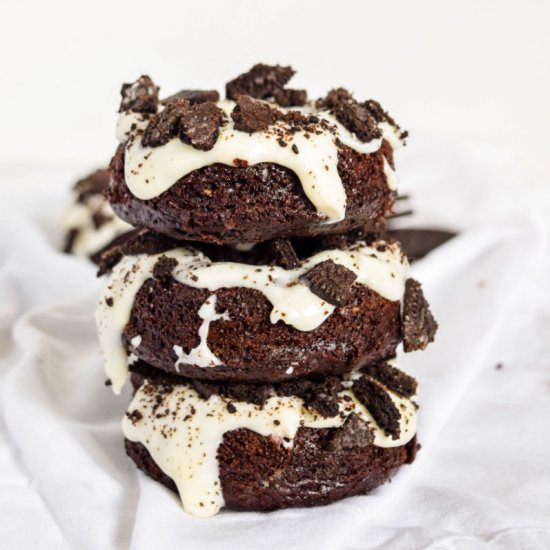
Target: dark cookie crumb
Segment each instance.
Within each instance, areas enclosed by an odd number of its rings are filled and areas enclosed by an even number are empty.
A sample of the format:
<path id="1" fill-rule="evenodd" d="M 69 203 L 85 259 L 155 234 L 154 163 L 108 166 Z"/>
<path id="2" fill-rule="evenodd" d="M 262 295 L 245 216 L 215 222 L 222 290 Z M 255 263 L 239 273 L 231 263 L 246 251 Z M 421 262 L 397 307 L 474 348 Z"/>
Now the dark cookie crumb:
<path id="1" fill-rule="evenodd" d="M 157 261 L 153 269 L 153 277 L 158 280 L 162 281 L 166 281 L 172 277 L 172 273 L 174 269 L 178 264 L 177 260 L 174 258 L 170 258 L 165 256 L 161 256 Z"/>
<path id="2" fill-rule="evenodd" d="M 101 211 L 97 211 L 92 213 L 92 221 L 93 225 L 96 230 L 100 228 L 106 223 L 113 219 L 114 218 L 110 215 L 106 215 L 102 212 Z"/>
<path id="3" fill-rule="evenodd" d="M 237 409 L 233 403 L 229 402 L 228 404 L 227 402 L 227 408 L 228 412 L 232 414 L 236 413 Z"/>
<path id="4" fill-rule="evenodd" d="M 161 101 L 162 104 L 167 104 L 177 99 L 184 99 L 188 101 L 192 104 L 198 103 L 213 102 L 217 102 L 219 99 L 219 93 L 215 90 L 192 90 L 184 89 L 166 98 Z"/>
<path id="5" fill-rule="evenodd" d="M 400 427 L 399 423 L 400 417 L 400 412 L 396 407 L 388 393 L 379 385 L 366 375 L 353 382 L 352 390 L 357 398 L 369 411 L 379 426 L 394 439 L 398 439 L 400 432 Z"/>
<path id="6" fill-rule="evenodd" d="M 99 269 L 97 275 L 100 276 L 110 271 L 121 259 L 124 255 L 147 254 L 158 254 L 181 245 L 176 240 L 157 234 L 147 229 L 142 228 L 131 230 L 117 237 L 102 249 L 97 252 L 91 257 L 92 261 L 98 265 Z"/>
<path id="7" fill-rule="evenodd" d="M 142 413 L 139 410 L 135 409 L 131 411 L 126 413 L 127 418 L 131 421 L 134 425 L 142 419 L 143 417 Z"/>
<path id="8" fill-rule="evenodd" d="M 372 445 L 374 441 L 374 435 L 371 428 L 368 423 L 363 420 L 356 414 L 352 412 L 349 416 L 342 427 L 336 431 L 330 442 L 329 449 L 335 451 L 342 449 L 363 448 Z"/>
<path id="9" fill-rule="evenodd" d="M 206 151 L 212 149 L 216 142 L 223 119 L 223 112 L 212 102 L 191 104 L 185 109 L 180 118 L 179 127 L 179 136 L 182 141 L 189 144 L 199 150 Z"/>
<path id="10" fill-rule="evenodd" d="M 313 293 L 329 303 L 337 306 L 341 306 L 345 304 L 351 295 L 351 288 L 357 277 L 355 273 L 347 268 L 330 260 L 326 260 L 316 265 L 301 277 L 301 280 L 307 284 Z"/>
<path id="11" fill-rule="evenodd" d="M 425 349 L 430 342 L 433 342 L 438 326 L 431 312 L 428 304 L 422 292 L 421 284 L 415 280 L 411 278 L 406 280 L 402 320 L 402 330 L 404 351 L 408 352 Z"/>
<path id="12" fill-rule="evenodd" d="M 217 393 L 217 387 L 213 384 L 212 384 L 195 379 L 191 379 L 191 382 L 194 388 L 202 399 L 208 400 L 210 396 Z"/>
<path id="13" fill-rule="evenodd" d="M 108 387 L 112 386 L 112 381 L 110 379 L 106 379 L 104 384 Z"/>
<path id="14" fill-rule="evenodd" d="M 144 132 L 142 139 L 143 146 L 150 147 L 155 147 L 163 145 L 179 134 L 179 126 L 180 120 L 190 106 L 190 102 L 182 98 L 178 98 L 167 104 L 164 110 L 154 116 L 149 122 Z"/>
<path id="15" fill-rule="evenodd" d="M 107 297 L 105 300 L 106 304 L 108 307 L 112 307 L 114 303 L 114 301 L 112 297 Z"/>
<path id="16" fill-rule="evenodd" d="M 77 238 L 80 232 L 78 228 L 73 228 L 68 231 L 66 235 L 65 240 L 63 247 L 63 252 L 69 254 L 72 252 Z"/>
<path id="17" fill-rule="evenodd" d="M 271 251 L 275 264 L 280 266 L 288 270 L 297 268 L 300 264 L 299 259 L 290 240 L 281 238 L 271 241 Z"/>
<path id="18" fill-rule="evenodd" d="M 99 169 L 80 180 L 73 186 L 77 196 L 77 202 L 84 203 L 86 199 L 92 196 L 101 194 L 108 188 L 110 173 L 108 169 Z"/>
<path id="19" fill-rule="evenodd" d="M 306 90 L 288 89 L 275 89 L 272 94 L 273 98 L 277 104 L 283 107 L 297 107 L 304 106 L 307 101 L 307 94 Z"/>
<path id="20" fill-rule="evenodd" d="M 324 417 L 333 417 L 337 415 L 339 411 L 338 398 L 338 393 L 341 388 L 341 381 L 336 377 L 327 377 L 324 382 L 318 385 L 316 389 L 314 398 L 306 404 L 306 405 Z"/>
<path id="21" fill-rule="evenodd" d="M 311 401 L 313 398 L 315 393 L 316 385 L 312 380 L 306 379 L 297 379 L 293 380 L 287 381 L 281 383 L 276 386 L 276 394 L 284 396 L 296 396 L 307 402 Z"/>
<path id="22" fill-rule="evenodd" d="M 212 395 L 221 395 L 239 401 L 250 403 L 257 405 L 263 405 L 270 394 L 272 390 L 272 385 L 254 384 L 255 385 L 234 383 L 229 384 L 221 383 L 212 383 L 191 379 L 190 381 L 200 397 L 206 400 Z"/>
<path id="23" fill-rule="evenodd" d="M 380 364 L 367 366 L 362 368 L 363 373 L 377 380 L 390 390 L 404 397 L 410 397 L 415 394 L 417 387 L 417 383 L 415 379 L 396 368 L 386 363 L 378 363 Z"/>
<path id="24" fill-rule="evenodd" d="M 241 384 L 238 383 L 234 384 L 224 384 L 222 387 L 222 394 L 238 401 L 242 401 L 258 405 L 263 405 L 271 393 L 272 388 L 270 385 L 260 384 L 250 385 L 252 384 Z"/>
<path id="25" fill-rule="evenodd" d="M 249 96 L 241 95 L 236 98 L 236 105 L 231 114 L 237 130 L 249 133 L 265 130 L 283 116 L 281 112 L 260 101 L 256 100 Z"/>
<path id="26" fill-rule="evenodd" d="M 326 108 L 330 110 L 341 124 L 351 132 L 355 133 L 359 140 L 366 142 L 376 139 L 381 138 L 382 134 L 378 128 L 376 120 L 371 113 L 369 108 L 355 100 L 350 92 L 342 88 L 338 88 L 329 92 L 326 97 L 318 102 L 319 108 Z"/>
<path id="27" fill-rule="evenodd" d="M 285 67 L 277 65 L 273 66 L 262 64 L 257 64 L 251 68 L 248 72 L 242 74 L 226 84 L 226 98 L 236 100 L 239 95 L 247 95 L 257 99 L 265 99 L 273 97 L 274 93 L 282 89 L 294 74 L 296 72 L 289 66 Z"/>
<path id="28" fill-rule="evenodd" d="M 120 105 L 119 112 L 128 111 L 153 114 L 157 112 L 159 102 L 158 97 L 159 87 L 155 85 L 151 78 L 146 75 L 142 75 L 139 79 L 132 83 L 123 84 L 120 92 L 122 97 Z"/>

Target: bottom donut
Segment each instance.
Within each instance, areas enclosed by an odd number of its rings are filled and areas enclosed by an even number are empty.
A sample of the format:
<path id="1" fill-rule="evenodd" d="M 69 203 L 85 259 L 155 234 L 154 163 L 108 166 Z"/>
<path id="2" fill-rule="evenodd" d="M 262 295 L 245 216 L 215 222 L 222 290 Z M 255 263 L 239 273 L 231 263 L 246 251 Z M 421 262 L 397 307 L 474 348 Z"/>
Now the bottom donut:
<path id="1" fill-rule="evenodd" d="M 349 377 L 326 377 L 322 379 L 305 379 L 271 385 L 210 384 L 174 377 L 153 378 L 135 374 L 133 380 L 136 391 L 123 421 L 126 451 L 140 470 L 180 495 L 184 509 L 190 514 L 200 517 L 209 517 L 224 507 L 254 511 L 327 504 L 349 496 L 365 494 L 388 480 L 401 465 L 411 463 L 416 455 L 416 381 L 386 362 L 357 372 Z"/>

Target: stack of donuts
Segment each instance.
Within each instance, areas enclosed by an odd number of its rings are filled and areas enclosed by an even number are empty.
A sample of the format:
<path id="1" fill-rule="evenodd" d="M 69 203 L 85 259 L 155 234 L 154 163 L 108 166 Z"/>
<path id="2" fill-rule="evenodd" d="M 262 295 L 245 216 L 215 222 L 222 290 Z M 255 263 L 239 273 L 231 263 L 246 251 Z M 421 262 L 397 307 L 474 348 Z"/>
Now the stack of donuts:
<path id="1" fill-rule="evenodd" d="M 184 90 L 160 100 L 158 86 L 146 75 L 123 87 L 117 130 L 119 145 L 111 164 L 107 199 L 116 215 L 135 228 L 121 235 L 99 254 L 100 273 L 109 273 L 95 316 L 106 365 L 107 381 L 117 395 L 129 379 L 134 393 L 122 423 L 127 454 L 144 473 L 178 493 L 186 512 L 205 518 L 224 508 L 259 510 L 326 504 L 348 496 L 364 494 L 386 481 L 402 465 L 413 461 L 416 451 L 417 385 L 415 379 L 396 368 L 398 346 L 406 352 L 424 349 L 433 339 L 437 327 L 418 282 L 409 277 L 409 263 L 398 242 L 384 234 L 385 223 L 397 198 L 393 153 L 407 136 L 375 100 L 360 101 L 340 87 L 318 100 L 309 100 L 306 91 L 287 87 L 294 72 L 290 67 L 258 65 L 226 84 L 225 100 L 211 90 Z"/>

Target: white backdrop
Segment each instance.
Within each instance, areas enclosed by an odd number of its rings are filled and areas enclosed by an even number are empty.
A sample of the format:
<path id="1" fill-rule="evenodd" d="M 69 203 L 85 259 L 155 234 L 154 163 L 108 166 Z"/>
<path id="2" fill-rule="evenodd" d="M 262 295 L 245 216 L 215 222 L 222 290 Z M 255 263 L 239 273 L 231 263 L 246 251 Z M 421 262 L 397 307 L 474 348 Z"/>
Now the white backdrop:
<path id="1" fill-rule="evenodd" d="M 0 178 L 4 193 L 0 201 L 0 549 L 127 549 L 178 548 L 216 550 L 260 548 L 485 550 L 550 549 L 550 433 L 548 429 L 550 353 L 550 219 L 549 101 L 550 1 L 393 2 L 280 0 L 274 3 L 257 0 L 150 2 L 3 1 L 0 5 L 0 73 L 1 77 Z M 223 512 L 206 524 L 185 515 L 169 492 L 137 472 L 122 450 L 120 422 L 127 400 L 114 398 L 106 389 L 92 315 L 100 284 L 90 263 L 60 253 L 55 221 L 74 176 L 107 161 L 115 147 L 113 131 L 120 84 L 147 71 L 169 93 L 185 86 L 218 86 L 257 61 L 291 63 L 299 72 L 294 84 L 308 87 L 314 96 L 339 83 L 361 96 L 378 98 L 412 134 L 410 145 L 396 157 L 403 190 L 412 194 L 417 223 L 457 228 L 462 234 L 414 266 L 441 326 L 436 343 L 424 353 L 406 355 L 401 366 L 419 379 L 421 391 L 420 438 L 423 446 L 414 465 L 401 470 L 391 483 L 370 494 L 323 508 L 260 514 Z M 547 177 L 533 176 L 494 144 L 508 150 L 525 165 L 542 168 Z M 462 144 L 462 138 L 491 144 Z"/>
<path id="2" fill-rule="evenodd" d="M 182 87 L 205 86 L 223 87 L 224 82 L 259 61 L 292 64 L 299 72 L 294 83 L 318 95 L 334 85 L 346 85 L 360 97 L 377 97 L 413 135 L 420 130 L 501 145 L 530 165 L 542 168 L 550 176 L 548 148 L 550 69 L 550 2 L 544 0 L 378 1 L 278 0 L 271 2 L 254 0 L 110 1 L 79 2 L 74 0 L 24 1 L 4 0 L 1 5 L 0 40 L 2 119 L 0 138 L 0 159 L 15 162 L 41 159 L 47 162 L 91 166 L 109 159 L 114 145 L 113 124 L 120 85 L 147 71 L 168 93 Z"/>

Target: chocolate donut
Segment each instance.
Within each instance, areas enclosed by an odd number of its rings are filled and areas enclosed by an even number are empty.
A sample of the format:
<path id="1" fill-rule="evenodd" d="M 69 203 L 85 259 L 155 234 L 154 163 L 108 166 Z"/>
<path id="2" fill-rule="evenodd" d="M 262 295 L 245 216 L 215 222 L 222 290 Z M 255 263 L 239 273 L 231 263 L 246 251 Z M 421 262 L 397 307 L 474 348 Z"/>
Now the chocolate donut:
<path id="1" fill-rule="evenodd" d="M 70 201 L 64 209 L 61 220 L 61 227 L 64 232 L 64 240 L 63 251 L 70 254 L 74 254 L 79 256 L 92 257 L 102 249 L 107 246 L 117 237 L 130 230 L 131 226 L 116 216 L 103 194 L 108 187 L 110 178 L 108 169 L 99 169 L 76 182 L 73 188 Z"/>
<path id="2" fill-rule="evenodd" d="M 362 365 L 371 364 L 393 355 L 403 334 L 407 351 L 424 348 L 432 340 L 436 326 L 419 287 L 409 285 L 408 264 L 397 243 L 359 241 L 342 249 L 323 250 L 288 267 L 226 261 L 223 256 L 227 248 L 217 248 L 218 257 L 215 261 L 195 248 L 178 248 L 158 254 L 139 254 L 125 257 L 113 268 L 97 310 L 98 331 L 106 360 L 106 369 L 115 391 L 119 391 L 126 378 L 128 361 L 139 359 L 167 372 L 204 380 L 262 382 L 283 380 L 315 374 L 336 374 L 349 372 Z M 254 252 L 240 254 L 252 262 Z"/>
<path id="3" fill-rule="evenodd" d="M 416 451 L 416 381 L 388 364 L 381 364 L 366 373 L 358 372 L 350 380 L 334 377 L 315 381 L 301 379 L 294 388 L 289 383 L 257 388 L 250 386 L 247 394 L 231 392 L 230 383 L 222 389 L 211 383 L 208 392 L 188 380 L 150 379 L 141 376 L 135 381 L 136 391 L 123 423 L 127 453 L 140 469 L 152 478 L 179 493 L 185 510 L 194 515 L 205 517 L 214 514 L 223 506 L 247 510 L 270 510 L 278 508 L 327 504 L 344 497 L 366 493 L 383 483 L 402 465 L 413 461 Z"/>
<path id="4" fill-rule="evenodd" d="M 242 76 L 239 86 L 228 85 L 228 100 L 212 101 L 214 94 L 183 92 L 155 104 L 159 89 L 148 84 L 151 96 L 146 108 L 123 101 L 117 132 L 120 144 L 111 164 L 112 176 L 107 197 L 118 216 L 137 227 L 145 227 L 177 239 L 207 241 L 223 244 L 264 241 L 280 237 L 313 236 L 347 231 L 362 226 L 375 230 L 391 210 L 395 199 L 396 178 L 393 169 L 393 149 L 401 145 L 406 134 L 374 100 L 359 102 L 343 89 L 334 90 L 321 100 L 291 108 L 304 94 L 289 94 L 290 90 L 257 90 L 254 70 Z"/>

